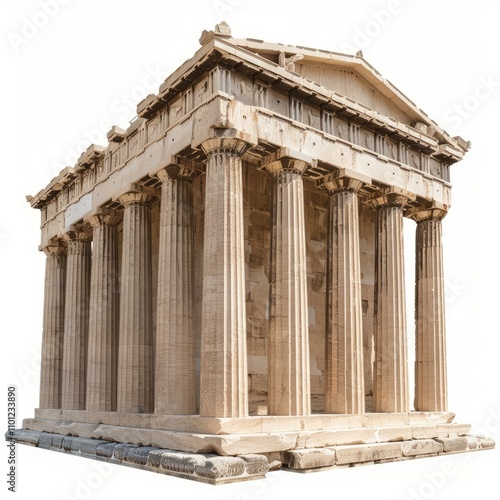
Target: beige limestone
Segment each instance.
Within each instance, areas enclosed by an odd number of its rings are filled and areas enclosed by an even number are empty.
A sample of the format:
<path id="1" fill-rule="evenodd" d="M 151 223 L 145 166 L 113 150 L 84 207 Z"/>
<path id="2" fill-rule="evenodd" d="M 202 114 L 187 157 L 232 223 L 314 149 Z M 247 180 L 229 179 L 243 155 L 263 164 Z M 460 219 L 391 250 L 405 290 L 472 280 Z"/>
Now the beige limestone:
<path id="1" fill-rule="evenodd" d="M 289 452 L 289 459 L 288 466 L 292 469 L 307 469 L 325 467 L 330 467 L 336 465 L 336 459 L 335 450 L 328 448 L 320 448 L 316 449 L 310 449 L 296 450 Z"/>
<path id="2" fill-rule="evenodd" d="M 410 198 L 406 193 L 402 193 L 398 190 L 389 189 L 383 196 L 376 195 L 369 201 L 377 208 L 375 294 L 376 299 L 375 314 L 375 352 L 374 375 L 374 412 L 409 412 L 407 342 L 404 277 L 403 220 L 403 208 Z"/>
<path id="3" fill-rule="evenodd" d="M 151 288 L 150 211 L 148 204 L 151 200 L 150 194 L 139 190 L 123 194 L 119 199 L 124 207 L 120 308 L 118 363 L 117 412 L 151 413 L 153 409 L 154 388 L 153 383 L 153 346 Z"/>
<path id="4" fill-rule="evenodd" d="M 242 171 L 241 157 L 247 147 L 244 141 L 233 139 L 214 139 L 205 142 L 202 146 L 207 155 L 205 209 L 205 228 L 203 266 L 203 288 L 200 391 L 200 416 L 231 417 L 246 416 L 248 412 L 245 287 Z"/>
<path id="5" fill-rule="evenodd" d="M 447 411 L 447 386 L 445 320 L 444 278 L 442 250 L 442 230 L 441 219 L 447 214 L 444 209 L 435 208 L 416 212 L 411 216 L 417 222 L 416 237 L 416 288 L 415 293 L 416 337 L 415 384 L 415 409 L 421 411 Z"/>
<path id="6" fill-rule="evenodd" d="M 179 415 L 196 413 L 195 334 L 193 323 L 193 214 L 192 180 L 196 173 L 192 169 L 173 164 L 157 173 L 162 182 L 161 195 L 160 236 L 155 361 L 155 413 Z"/>
<path id="7" fill-rule="evenodd" d="M 407 457 L 411 457 L 430 454 L 441 453 L 443 450 L 443 444 L 438 442 L 433 439 L 420 439 L 413 441 L 406 441 L 401 444 L 402 452 L 403 456 Z"/>
<path id="8" fill-rule="evenodd" d="M 263 163 L 273 179 L 272 241 L 271 250 L 271 314 L 268 344 L 268 415 L 309 415 L 311 411 L 310 369 L 309 348 L 306 267 L 306 255 L 302 174 L 306 171 L 308 164 L 288 151 L 280 151 Z"/>
<path id="9" fill-rule="evenodd" d="M 91 271 L 87 365 L 86 410 L 97 411 L 112 411 L 116 409 L 118 337 L 119 307 L 118 233 L 116 226 L 120 219 L 118 215 L 110 210 L 102 210 L 90 216 L 87 220 L 93 229 L 92 267 Z"/>
<path id="10" fill-rule="evenodd" d="M 331 175 L 325 179 L 325 187 L 330 194 L 329 231 L 329 239 L 327 263 L 328 277 L 330 285 L 327 291 L 327 305 L 329 317 L 326 332 L 325 412 L 329 413 L 352 414 L 365 413 L 365 399 L 363 365 L 363 346 L 360 257 L 359 238 L 358 197 L 357 192 L 362 186 L 362 182 L 351 178 Z"/>
<path id="11" fill-rule="evenodd" d="M 64 335 L 61 408 L 68 409 L 85 410 L 86 388 L 87 347 L 91 260 L 91 233 L 84 226 L 76 226 L 63 236 L 67 244 L 67 262 L 65 294 L 65 312 Z"/>
<path id="12" fill-rule="evenodd" d="M 65 311 L 64 307 L 65 295 L 66 261 L 66 249 L 61 240 L 57 240 L 43 249 L 46 255 L 43 324 L 40 388 L 40 408 L 47 408 L 52 409 L 61 407 L 61 394 L 62 378 Z"/>
<path id="13" fill-rule="evenodd" d="M 336 447 L 336 464 L 340 465 L 345 464 L 368 462 L 379 460 L 396 459 L 402 457 L 401 443 L 384 443 L 382 444 L 347 446 L 342 446 Z"/>
<path id="14" fill-rule="evenodd" d="M 450 166 L 462 159 L 471 144 L 444 131 L 360 57 L 289 46 L 232 38 L 230 28 L 223 22 L 212 32 L 203 33 L 200 50 L 140 104 L 128 129 L 111 128 L 107 147 L 91 145 L 72 167 L 67 167 L 29 202 L 41 211 L 41 246 L 47 254 L 40 408 L 24 426 L 39 432 L 61 432 L 59 437 L 39 436 L 41 448 L 92 449 L 95 443 L 60 437 L 74 435 L 135 443 L 117 446 L 117 460 L 141 466 L 147 462 L 142 444 L 224 455 L 266 453 L 277 468 L 289 451 L 349 446 L 335 451 L 336 468 L 431 455 L 440 447 L 430 443 L 410 447 L 412 440 L 442 439 L 443 453 L 461 451 L 464 437 L 472 450 L 494 446 L 488 439 L 468 440 L 469 425 L 451 423 L 454 416 L 446 410 L 446 369 L 443 279 L 440 220 L 451 202 Z M 402 228 L 403 216 L 417 221 L 417 328 L 415 412 L 409 412 Z M 118 344 L 116 348 L 116 304 L 110 294 L 117 264 L 120 269 Z M 102 225 L 104 213 L 123 210 L 123 223 Z M 315 467 L 317 452 L 301 451 L 300 465 Z M 66 265 L 57 239 L 68 232 Z M 91 277 L 89 225 L 94 225 Z M 325 450 L 322 464 L 332 463 L 332 454 Z M 64 322 L 64 345 L 61 368 L 60 340 Z"/>

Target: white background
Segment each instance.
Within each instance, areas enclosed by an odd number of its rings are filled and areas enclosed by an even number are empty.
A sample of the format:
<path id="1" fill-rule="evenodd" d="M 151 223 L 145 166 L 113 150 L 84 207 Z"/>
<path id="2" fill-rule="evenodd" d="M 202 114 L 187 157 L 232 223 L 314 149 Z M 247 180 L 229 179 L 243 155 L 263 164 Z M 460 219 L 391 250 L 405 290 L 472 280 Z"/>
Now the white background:
<path id="1" fill-rule="evenodd" d="M 451 134 L 460 135 L 473 143 L 464 161 L 452 167 L 453 207 L 444 222 L 445 268 L 447 287 L 449 406 L 457 415 L 456 422 L 472 423 L 475 429 L 500 441 L 500 410 L 498 346 L 499 271 L 496 208 L 499 177 L 497 116 L 500 102 L 499 29 L 495 3 L 487 0 L 410 0 L 273 2 L 258 0 L 199 0 L 190 2 L 95 0 L 45 0 L 53 5 L 51 16 L 45 15 L 40 0 L 3 0 L 0 18 L 2 113 L 0 121 L 2 145 L 0 227 L 2 379 L 0 390 L 2 430 L 6 429 L 5 399 L 8 385 L 18 386 L 18 428 L 38 404 L 39 362 L 42 321 L 44 255 L 38 252 L 40 214 L 25 201 L 25 194 L 33 195 L 49 183 L 63 165 L 71 165 L 91 141 L 102 142 L 112 123 L 125 127 L 135 115 L 135 104 L 149 93 L 156 92 L 160 82 L 196 51 L 202 29 L 211 29 L 224 18 L 231 26 L 235 39 L 247 37 L 350 53 L 362 48 L 365 59 Z M 59 499 L 155 496 L 238 500 L 314 496 L 400 500 L 424 498 L 493 498 L 498 495 L 499 452 L 493 451 L 303 475 L 282 472 L 270 474 L 265 481 L 214 487 L 123 467 L 107 466 L 99 472 L 92 461 L 22 446 L 18 447 L 17 499 L 48 498 Z M 414 225 L 406 223 L 408 310 L 411 315 L 412 301 Z M 7 478 L 7 450 L 0 453 L 0 477 Z M 408 320 L 410 343 L 413 338 L 413 320 Z M 7 484 L 0 480 L 0 489 L 7 492 Z"/>

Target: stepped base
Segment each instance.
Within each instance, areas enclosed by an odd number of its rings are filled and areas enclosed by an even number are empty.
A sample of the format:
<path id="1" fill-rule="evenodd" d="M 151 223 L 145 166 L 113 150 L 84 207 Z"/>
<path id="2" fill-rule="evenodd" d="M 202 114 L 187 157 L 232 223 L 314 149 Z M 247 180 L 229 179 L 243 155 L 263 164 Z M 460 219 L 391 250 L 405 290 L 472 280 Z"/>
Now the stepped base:
<path id="1" fill-rule="evenodd" d="M 19 443 L 129 466 L 212 484 L 217 484 L 263 478 L 268 471 L 283 467 L 290 471 L 305 472 L 433 456 L 494 448 L 495 442 L 489 438 L 469 436 L 470 425 L 452 423 L 454 413 L 437 413 L 415 412 L 400 414 L 326 415 L 314 415 L 306 417 L 285 417 L 263 416 L 221 419 L 192 416 L 170 416 L 58 410 L 36 410 L 35 418 L 23 420 L 23 429 L 6 434 L 6 439 Z"/>

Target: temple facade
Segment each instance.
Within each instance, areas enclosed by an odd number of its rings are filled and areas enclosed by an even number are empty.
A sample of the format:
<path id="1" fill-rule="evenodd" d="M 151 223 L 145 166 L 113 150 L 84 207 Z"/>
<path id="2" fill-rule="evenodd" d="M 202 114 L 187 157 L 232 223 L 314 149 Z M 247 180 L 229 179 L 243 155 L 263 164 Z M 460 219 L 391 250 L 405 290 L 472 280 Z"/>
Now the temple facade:
<path id="1" fill-rule="evenodd" d="M 126 131 L 115 126 L 109 131 L 107 147 L 93 145 L 28 202 L 41 212 L 41 249 L 46 256 L 40 399 L 34 418 L 25 419 L 15 439 L 51 449 L 133 464 L 156 471 L 213 483 L 262 477 L 268 470 L 282 466 L 294 470 L 318 469 L 493 447 L 491 439 L 468 436 L 470 425 L 454 423 L 447 404 L 446 341 L 442 235 L 442 221 L 450 207 L 450 166 L 462 159 L 471 144 L 444 131 L 362 57 L 233 37 L 227 24 L 221 23 L 214 31 L 203 32 L 197 53 L 164 81 L 158 92 L 138 104 L 136 117 Z M 403 218 L 415 221 L 415 345 L 409 345 L 406 313 Z M 415 348 L 414 402 L 410 398 L 408 353 Z"/>

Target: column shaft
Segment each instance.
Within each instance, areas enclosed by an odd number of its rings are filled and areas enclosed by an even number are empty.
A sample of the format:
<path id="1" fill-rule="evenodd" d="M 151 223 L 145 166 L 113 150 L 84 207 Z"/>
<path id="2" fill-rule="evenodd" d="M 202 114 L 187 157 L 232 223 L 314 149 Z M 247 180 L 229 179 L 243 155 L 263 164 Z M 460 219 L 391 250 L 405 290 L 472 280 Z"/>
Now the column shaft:
<path id="1" fill-rule="evenodd" d="M 89 217 L 88 221 L 93 227 L 93 244 L 90 299 L 88 352 L 86 409 L 96 411 L 116 411 L 118 334 L 119 279 L 118 264 L 118 233 L 116 225 L 119 219 L 115 216 L 103 213 Z"/>
<path id="2" fill-rule="evenodd" d="M 416 292 L 415 296 L 416 330 L 415 392 L 415 410 L 422 411 L 447 411 L 447 387 L 445 319 L 444 280 L 442 252 L 442 227 L 440 219 L 433 218 L 417 222 L 416 239 Z"/>
<path id="3" fill-rule="evenodd" d="M 152 413 L 154 392 L 153 381 L 153 357 L 151 260 L 150 209 L 148 205 L 149 197 L 142 193 L 133 192 L 120 196 L 120 201 L 124 206 L 120 306 L 117 399 L 117 412 Z"/>
<path id="4" fill-rule="evenodd" d="M 66 266 L 66 249 L 59 243 L 43 248 L 46 255 L 44 304 L 43 317 L 43 328 L 41 358 L 40 400 L 39 407 L 45 409 L 61 409 L 62 371 L 63 359 L 64 323 L 64 313 Z"/>
<path id="5" fill-rule="evenodd" d="M 271 325 L 268 343 L 268 415 L 308 415 L 311 411 L 309 343 L 308 325 L 306 253 L 302 173 L 306 167 L 305 163 L 293 160 L 289 161 L 276 161 L 267 167 L 273 177 L 273 200 L 271 262 Z"/>
<path id="6" fill-rule="evenodd" d="M 201 145 L 207 154 L 203 270 L 203 288 L 200 393 L 200 415 L 212 417 L 241 417 L 248 415 L 248 392 L 247 369 L 244 241 L 242 173 L 241 157 L 247 144 L 235 139 L 213 139 Z"/>
<path id="7" fill-rule="evenodd" d="M 67 246 L 67 260 L 65 310 L 64 341 L 62 391 L 62 403 L 62 409 L 85 410 L 86 386 L 87 347 L 88 330 L 91 258 L 91 247 L 90 234 L 82 229 L 77 229 L 66 234 Z"/>
<path id="8" fill-rule="evenodd" d="M 377 208 L 377 219 L 375 287 L 375 355 L 374 378 L 374 412 L 409 412 L 407 353 L 405 297 L 404 274 L 403 221 L 403 209 L 401 204 L 385 204 Z"/>
<path id="9" fill-rule="evenodd" d="M 325 397 L 325 413 L 351 414 L 364 413 L 365 407 L 363 360 L 362 310 L 361 297 L 361 283 L 359 239 L 358 196 L 353 190 L 339 190 L 330 194 L 330 215 L 328 245 L 328 275 L 330 285 L 327 292 L 327 309 L 326 356 Z"/>
<path id="10" fill-rule="evenodd" d="M 176 172 L 177 169 L 166 169 L 157 174 L 163 182 L 161 197 L 157 318 L 156 330 L 155 413 L 164 414 L 196 414 L 196 379 L 195 356 L 195 338 L 193 324 L 193 231 L 192 186 L 189 171 Z"/>

